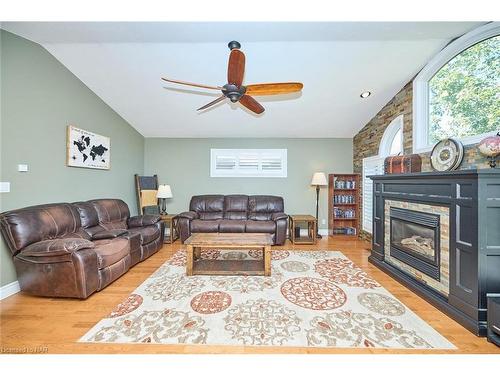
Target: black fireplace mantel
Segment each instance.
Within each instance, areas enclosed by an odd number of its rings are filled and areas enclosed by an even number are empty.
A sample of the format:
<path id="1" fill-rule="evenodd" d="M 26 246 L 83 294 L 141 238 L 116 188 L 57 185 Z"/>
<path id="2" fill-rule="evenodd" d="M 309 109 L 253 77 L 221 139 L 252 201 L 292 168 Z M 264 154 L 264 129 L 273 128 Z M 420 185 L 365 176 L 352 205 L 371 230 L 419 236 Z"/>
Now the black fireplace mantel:
<path id="1" fill-rule="evenodd" d="M 449 315 L 477 335 L 485 335 L 487 318 L 487 293 L 500 293 L 500 169 L 472 169 L 449 172 L 430 172 L 406 174 L 394 174 L 370 176 L 373 181 L 373 213 L 372 248 L 369 261 L 391 275 Z M 406 273 L 385 261 L 385 199 L 444 206 L 449 207 L 450 219 L 450 287 L 448 299 Z"/>

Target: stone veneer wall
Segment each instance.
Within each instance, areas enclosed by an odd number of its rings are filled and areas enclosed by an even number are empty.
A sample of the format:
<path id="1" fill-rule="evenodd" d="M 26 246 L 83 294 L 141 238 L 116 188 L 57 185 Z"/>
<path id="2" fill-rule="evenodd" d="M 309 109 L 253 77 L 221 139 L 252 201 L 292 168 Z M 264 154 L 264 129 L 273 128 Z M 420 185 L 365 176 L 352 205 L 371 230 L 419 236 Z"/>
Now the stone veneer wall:
<path id="1" fill-rule="evenodd" d="M 379 150 L 380 143 L 385 130 L 392 120 L 403 113 L 403 148 L 405 154 L 411 154 L 413 149 L 412 136 L 413 128 L 412 97 L 412 81 L 410 81 L 356 134 L 353 140 L 353 172 L 362 174 L 362 164 L 363 158 L 377 155 Z M 489 168 L 486 158 L 479 153 L 475 145 L 469 145 L 464 147 L 465 154 L 460 169 L 479 168 L 477 169 Z M 432 171 L 430 164 L 430 152 L 420 154 L 422 161 L 422 171 Z M 362 230 L 362 223 L 360 226 L 360 237 L 371 241 L 371 235 Z M 360 189 L 360 201 L 362 206 L 362 183 Z"/>

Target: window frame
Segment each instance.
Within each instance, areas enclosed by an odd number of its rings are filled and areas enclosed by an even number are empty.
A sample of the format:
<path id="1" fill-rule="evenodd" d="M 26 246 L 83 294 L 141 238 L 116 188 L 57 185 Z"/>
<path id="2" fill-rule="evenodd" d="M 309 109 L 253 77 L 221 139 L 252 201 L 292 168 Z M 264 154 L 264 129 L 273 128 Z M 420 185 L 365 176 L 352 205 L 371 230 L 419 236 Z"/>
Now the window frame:
<path id="1" fill-rule="evenodd" d="M 404 153 L 404 138 L 403 134 L 404 116 L 402 113 L 392 120 L 385 130 L 380 143 L 379 148 L 379 152 L 377 156 L 382 157 L 391 156 L 391 152 L 390 154 L 392 143 L 398 132 L 401 130 L 400 136 L 401 144 L 401 153 Z"/>
<path id="2" fill-rule="evenodd" d="M 434 145 L 428 145 L 429 127 L 429 82 L 439 70 L 455 57 L 472 46 L 490 38 L 500 35 L 500 22 L 490 22 L 471 31 L 465 34 L 449 44 L 430 60 L 413 81 L 413 153 L 422 153 L 431 151 Z M 464 145 L 475 144 L 487 136 L 496 134 L 496 130 L 491 132 L 485 133 L 467 137 L 459 138 Z"/>
<path id="3" fill-rule="evenodd" d="M 210 177 L 219 178 L 287 178 L 287 149 L 218 149 L 212 148 L 210 151 Z M 258 154 L 258 170 L 249 170 L 239 169 L 238 162 L 240 155 L 249 154 L 254 154 Z M 281 169 L 277 170 L 262 170 L 262 156 L 265 154 L 271 154 L 274 156 L 279 156 L 281 160 Z M 233 156 L 236 160 L 236 168 L 229 170 L 216 169 L 217 156 Z"/>

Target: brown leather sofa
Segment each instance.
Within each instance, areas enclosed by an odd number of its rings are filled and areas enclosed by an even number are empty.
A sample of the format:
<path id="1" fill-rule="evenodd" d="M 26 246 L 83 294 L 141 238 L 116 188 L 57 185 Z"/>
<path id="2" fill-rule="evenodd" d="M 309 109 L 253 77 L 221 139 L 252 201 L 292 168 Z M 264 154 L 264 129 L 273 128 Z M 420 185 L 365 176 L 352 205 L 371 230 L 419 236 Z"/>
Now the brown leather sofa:
<path id="1" fill-rule="evenodd" d="M 164 225 L 158 215 L 147 215 L 131 217 L 127 204 L 119 199 L 101 199 L 85 202 L 48 204 L 28 207 L 0 214 L 0 227 L 3 237 L 12 253 L 21 290 L 38 296 L 85 298 L 105 287 L 128 271 L 130 267 L 152 255 L 162 247 L 164 235 Z"/>
<path id="2" fill-rule="evenodd" d="M 208 233 L 212 232 L 225 233 L 267 233 L 272 234 L 274 245 L 283 245 L 286 239 L 287 221 L 287 216 L 284 212 L 284 203 L 282 197 L 257 195 L 253 196 L 241 195 L 201 195 L 191 197 L 189 212 L 184 212 L 178 215 L 178 227 L 180 238 L 183 243 L 192 233 Z"/>

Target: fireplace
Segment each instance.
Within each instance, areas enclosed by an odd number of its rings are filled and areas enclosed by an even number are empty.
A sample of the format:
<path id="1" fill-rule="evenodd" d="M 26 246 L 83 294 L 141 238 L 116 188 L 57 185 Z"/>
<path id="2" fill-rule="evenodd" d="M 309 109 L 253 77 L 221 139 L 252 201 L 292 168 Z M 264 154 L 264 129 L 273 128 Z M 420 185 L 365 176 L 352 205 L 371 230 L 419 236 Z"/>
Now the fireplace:
<path id="1" fill-rule="evenodd" d="M 450 210 L 448 206 L 433 205 L 424 203 L 406 202 L 399 200 L 385 199 L 384 204 L 384 229 L 385 261 L 414 278 L 416 282 L 423 284 L 445 297 L 449 296 L 449 282 L 450 268 L 449 259 L 450 237 Z"/>
<path id="2" fill-rule="evenodd" d="M 402 262 L 431 277 L 436 280 L 440 280 L 440 216 L 435 214 L 394 207 L 390 207 L 390 237 L 391 255 Z"/>
<path id="3" fill-rule="evenodd" d="M 455 319 L 476 334 L 485 335 L 487 328 L 487 293 L 500 293 L 500 233 L 498 225 L 500 221 L 500 169 L 466 170 L 448 172 L 433 172 L 371 176 L 373 183 L 373 214 L 372 247 L 369 261 L 374 264 Z"/>

